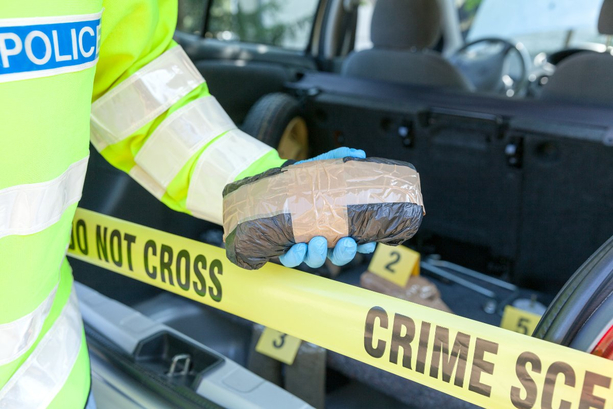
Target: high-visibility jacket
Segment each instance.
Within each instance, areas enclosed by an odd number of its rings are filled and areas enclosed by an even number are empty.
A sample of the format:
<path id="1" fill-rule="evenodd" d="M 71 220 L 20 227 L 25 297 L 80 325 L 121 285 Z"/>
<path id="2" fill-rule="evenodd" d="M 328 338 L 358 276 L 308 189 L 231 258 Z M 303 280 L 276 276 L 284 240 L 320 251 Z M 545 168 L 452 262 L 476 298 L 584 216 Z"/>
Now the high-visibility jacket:
<path id="1" fill-rule="evenodd" d="M 274 150 L 238 130 L 214 98 L 209 94 L 206 83 L 181 48 L 172 41 L 177 15 L 177 0 L 27 0 L 0 2 L 0 408 L 83 408 L 90 388 L 89 361 L 69 264 L 65 258 L 73 215 L 81 194 L 88 157 L 89 140 L 111 164 L 126 172 L 170 207 L 220 224 L 223 186 L 233 180 L 252 175 L 283 163 Z"/>

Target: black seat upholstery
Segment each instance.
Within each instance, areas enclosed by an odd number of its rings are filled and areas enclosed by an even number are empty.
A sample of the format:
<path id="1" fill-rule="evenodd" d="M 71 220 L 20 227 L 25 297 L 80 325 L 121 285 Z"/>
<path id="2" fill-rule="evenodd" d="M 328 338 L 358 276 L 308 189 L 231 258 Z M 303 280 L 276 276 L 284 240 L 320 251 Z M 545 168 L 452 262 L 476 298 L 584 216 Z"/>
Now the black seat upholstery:
<path id="1" fill-rule="evenodd" d="M 613 56 L 610 51 L 604 53 L 584 52 L 572 56 L 560 63 L 547 85 L 543 89 L 540 99 L 550 100 L 590 103 L 613 107 Z M 613 0 L 605 0 L 601 10 L 598 26 L 599 33 L 606 35 L 613 35 Z"/>
<path id="2" fill-rule="evenodd" d="M 346 76 L 372 79 L 409 84 L 446 87 L 455 89 L 472 90 L 473 86 L 456 68 L 436 52 L 428 50 L 440 39 L 441 13 L 437 2 L 432 0 L 378 0 L 374 10 L 371 25 L 371 38 L 374 48 L 352 53 L 348 56 L 342 67 L 342 75 Z"/>

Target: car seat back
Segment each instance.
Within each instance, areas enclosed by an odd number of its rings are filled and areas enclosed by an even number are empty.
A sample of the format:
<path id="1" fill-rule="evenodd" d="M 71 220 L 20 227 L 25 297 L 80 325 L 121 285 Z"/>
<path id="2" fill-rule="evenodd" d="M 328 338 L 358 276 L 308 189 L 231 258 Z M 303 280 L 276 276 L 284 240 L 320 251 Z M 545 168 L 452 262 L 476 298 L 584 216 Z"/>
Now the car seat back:
<path id="1" fill-rule="evenodd" d="M 433 86 L 440 86 L 457 89 L 472 90 L 472 86 L 454 66 L 434 51 L 428 50 L 440 39 L 441 12 L 437 2 L 432 0 L 378 0 L 374 10 L 371 25 L 371 38 L 373 45 L 372 49 L 351 53 L 344 62 L 341 72 L 343 76 L 364 78 L 409 84 Z"/>
<path id="2" fill-rule="evenodd" d="M 545 100 L 552 100 L 589 103 L 613 107 L 613 58 L 609 49 L 606 53 L 583 52 L 575 55 L 563 61 L 542 91 L 541 98 Z M 598 26 L 599 32 L 604 35 L 613 35 L 613 0 L 605 0 L 602 6 Z"/>

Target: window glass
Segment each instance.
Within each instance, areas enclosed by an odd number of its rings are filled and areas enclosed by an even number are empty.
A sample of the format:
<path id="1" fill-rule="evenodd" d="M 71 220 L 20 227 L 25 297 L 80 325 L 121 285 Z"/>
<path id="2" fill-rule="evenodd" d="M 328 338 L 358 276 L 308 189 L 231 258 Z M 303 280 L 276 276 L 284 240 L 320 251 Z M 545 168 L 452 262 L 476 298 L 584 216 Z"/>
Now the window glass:
<path id="1" fill-rule="evenodd" d="M 229 41 L 238 41 L 272 45 L 290 49 L 303 50 L 307 47 L 319 0 L 212 0 L 208 21 L 206 37 Z"/>
<path id="2" fill-rule="evenodd" d="M 465 40 L 471 27 L 476 14 L 482 1 L 483 0 L 456 0 L 456 4 L 458 8 L 460 23 L 460 29 Z"/>
<path id="3" fill-rule="evenodd" d="M 540 33 L 535 33 L 518 35 L 513 39 L 524 44 L 533 58 L 541 52 L 550 54 L 565 48 L 581 47 L 580 48 L 595 46 L 597 51 L 605 51 L 606 47 L 607 37 L 599 34 L 595 28 L 587 28 L 583 29 L 574 30 L 570 33 L 566 30 L 559 30 Z"/>
<path id="4" fill-rule="evenodd" d="M 355 43 L 354 50 L 357 51 L 372 48 L 373 45 L 371 41 L 370 32 L 371 23 L 374 6 L 376 0 L 361 0 L 358 7 L 358 12 Z"/>
<path id="5" fill-rule="evenodd" d="M 201 35 L 204 23 L 204 17 L 206 5 L 206 0 L 179 0 L 177 30 L 188 33 Z"/>
<path id="6" fill-rule="evenodd" d="M 541 52 L 551 53 L 565 48 L 589 46 L 599 48 L 604 52 L 607 37 L 597 33 L 597 23 L 600 10 L 603 0 L 477 0 L 456 0 L 463 34 L 468 41 L 489 37 L 496 37 L 523 43 L 533 58 Z"/>

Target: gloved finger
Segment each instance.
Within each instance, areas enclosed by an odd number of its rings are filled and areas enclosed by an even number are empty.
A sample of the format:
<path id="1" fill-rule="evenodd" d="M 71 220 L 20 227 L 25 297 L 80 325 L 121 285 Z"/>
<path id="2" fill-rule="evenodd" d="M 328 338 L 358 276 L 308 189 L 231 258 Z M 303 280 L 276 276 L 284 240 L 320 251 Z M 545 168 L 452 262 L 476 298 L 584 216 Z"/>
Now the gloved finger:
<path id="1" fill-rule="evenodd" d="M 346 157 L 365 158 L 367 157 L 364 151 L 360 149 L 356 149 L 345 147 L 341 147 L 328 152 L 328 153 L 324 155 L 328 155 L 327 159 L 338 159 Z"/>
<path id="2" fill-rule="evenodd" d="M 366 158 L 366 154 L 363 150 L 350 148 L 346 147 L 341 147 L 317 156 L 313 158 L 302 161 L 296 162 L 299 163 L 308 162 L 317 160 L 336 159 L 347 157 Z"/>
<path id="3" fill-rule="evenodd" d="M 322 266 L 325 262 L 327 254 L 327 248 L 328 244 L 326 238 L 319 236 L 313 238 L 309 241 L 308 246 L 307 253 L 304 261 L 309 267 L 314 268 L 318 268 Z"/>
<path id="4" fill-rule="evenodd" d="M 372 242 L 374 243 L 368 243 L 360 245 L 357 246 L 357 252 L 363 254 L 369 254 L 374 252 L 376 247 L 376 243 Z"/>
<path id="5" fill-rule="evenodd" d="M 328 250 L 328 256 L 333 264 L 338 266 L 342 266 L 350 262 L 354 258 L 356 254 L 357 246 L 355 240 L 349 237 L 346 237 L 339 240 L 336 245 L 333 249 Z"/>
<path id="6" fill-rule="evenodd" d="M 298 266 L 304 261 L 307 250 L 307 243 L 299 243 L 294 245 L 284 254 L 279 257 L 282 264 L 287 267 L 293 268 Z"/>

